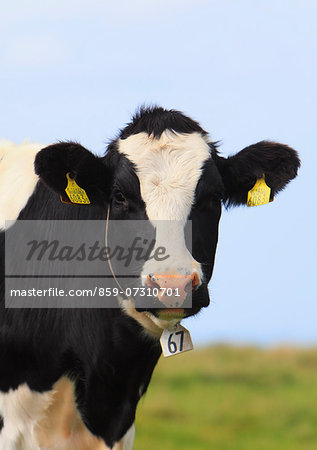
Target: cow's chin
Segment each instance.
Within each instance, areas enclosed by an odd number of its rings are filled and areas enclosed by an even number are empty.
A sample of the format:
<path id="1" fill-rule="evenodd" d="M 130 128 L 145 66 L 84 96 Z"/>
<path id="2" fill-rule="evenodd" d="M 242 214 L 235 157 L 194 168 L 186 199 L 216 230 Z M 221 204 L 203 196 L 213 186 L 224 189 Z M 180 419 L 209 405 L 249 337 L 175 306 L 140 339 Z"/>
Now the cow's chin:
<path id="1" fill-rule="evenodd" d="M 141 312 L 149 312 L 156 317 L 165 321 L 169 321 L 170 320 L 174 321 L 175 319 L 180 320 L 197 314 L 203 307 L 207 307 L 209 305 L 210 301 L 207 284 L 203 284 L 197 291 L 190 295 L 190 300 L 182 305 L 184 307 L 166 307 L 160 302 L 156 300 L 153 300 L 153 307 L 149 308 L 135 306 L 136 311 Z"/>
<path id="2" fill-rule="evenodd" d="M 176 320 L 180 321 L 191 316 L 193 316 L 199 313 L 201 309 L 200 305 L 199 307 L 185 308 L 172 308 L 152 309 L 147 311 L 151 312 L 156 318 L 166 321 L 172 320 L 172 321 Z"/>
<path id="3" fill-rule="evenodd" d="M 159 337 L 164 329 L 168 328 L 176 324 L 187 317 L 197 314 L 203 307 L 207 307 L 210 303 L 207 284 L 203 284 L 197 291 L 193 293 L 191 307 L 177 308 L 168 308 L 160 307 L 160 302 L 158 302 L 157 307 L 146 308 L 137 306 L 135 300 L 132 298 L 126 298 L 118 297 L 119 303 L 123 311 L 138 322 L 148 334 Z"/>

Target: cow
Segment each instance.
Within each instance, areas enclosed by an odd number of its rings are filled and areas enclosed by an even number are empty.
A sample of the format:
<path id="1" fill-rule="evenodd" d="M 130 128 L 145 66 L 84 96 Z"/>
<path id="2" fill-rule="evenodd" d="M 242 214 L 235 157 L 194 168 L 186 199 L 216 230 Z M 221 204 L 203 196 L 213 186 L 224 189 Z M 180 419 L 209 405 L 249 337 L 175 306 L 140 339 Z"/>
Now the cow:
<path id="1" fill-rule="evenodd" d="M 180 321 L 196 314 L 209 305 L 208 284 L 212 276 L 222 207 L 247 205 L 251 190 L 261 181 L 268 190 L 267 203 L 296 176 L 300 163 L 297 152 L 288 146 L 270 141 L 262 141 L 247 147 L 230 157 L 223 157 L 204 129 L 195 121 L 180 112 L 156 107 L 141 107 L 130 121 L 109 144 L 104 156 L 97 156 L 76 142 L 61 142 L 45 147 L 25 142 L 21 147 L 5 141 L 0 149 L 0 247 L 1 251 L 0 382 L 0 413 L 2 417 L 2 430 L 0 436 L 0 449 L 31 450 L 41 448 L 122 448 L 129 449 L 133 447 L 134 425 L 137 404 L 146 391 L 153 371 L 161 354 L 160 337 L 166 329 L 176 326 Z M 140 220 L 150 224 L 156 236 L 153 249 L 163 245 L 170 257 L 163 260 L 148 260 L 140 267 L 135 284 L 153 288 L 153 305 L 139 305 L 133 296 L 113 296 L 119 307 L 112 308 L 77 308 L 8 308 L 5 303 L 5 272 L 4 255 L 5 241 L 20 221 L 56 220 L 77 221 L 86 220 L 119 221 Z M 81 205 L 65 194 L 70 178 L 89 200 Z M 168 299 L 154 292 L 154 288 L 178 290 L 182 294 Z M 184 230 L 189 220 L 192 225 L 192 246 L 188 248 Z M 115 268 L 107 267 L 113 278 L 117 283 Z M 74 402 L 69 408 L 63 401 L 64 396 Z M 165 230 L 162 223 L 170 224 Z M 191 304 L 186 303 L 190 294 Z"/>

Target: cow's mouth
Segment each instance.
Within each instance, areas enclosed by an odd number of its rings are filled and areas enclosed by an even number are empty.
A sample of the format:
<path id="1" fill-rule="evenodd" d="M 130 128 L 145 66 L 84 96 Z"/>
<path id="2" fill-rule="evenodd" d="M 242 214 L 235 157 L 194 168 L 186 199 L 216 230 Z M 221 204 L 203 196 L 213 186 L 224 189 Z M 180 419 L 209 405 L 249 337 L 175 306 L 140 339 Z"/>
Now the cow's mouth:
<path id="1" fill-rule="evenodd" d="M 158 311 L 158 316 L 160 319 L 167 320 L 176 319 L 180 319 L 180 320 L 186 317 L 185 310 L 184 308 L 164 308 Z"/>
<path id="2" fill-rule="evenodd" d="M 144 311 L 148 311 L 156 317 L 161 320 L 168 321 L 172 321 L 176 319 L 176 320 L 180 321 L 188 317 L 195 315 L 200 311 L 201 307 L 196 307 L 194 308 L 151 308 L 147 309 L 137 308 L 135 309 L 140 312 Z"/>
<path id="3" fill-rule="evenodd" d="M 176 319 L 180 320 L 198 314 L 202 307 L 207 307 L 209 304 L 209 295 L 207 285 L 206 283 L 203 283 L 197 291 L 193 293 L 192 298 L 189 296 L 188 301 L 177 307 L 170 305 L 167 307 L 162 304 L 156 297 L 152 297 L 150 303 L 152 304 L 142 305 L 136 300 L 135 307 L 138 312 L 148 311 L 158 318 L 164 320 L 171 320 Z"/>

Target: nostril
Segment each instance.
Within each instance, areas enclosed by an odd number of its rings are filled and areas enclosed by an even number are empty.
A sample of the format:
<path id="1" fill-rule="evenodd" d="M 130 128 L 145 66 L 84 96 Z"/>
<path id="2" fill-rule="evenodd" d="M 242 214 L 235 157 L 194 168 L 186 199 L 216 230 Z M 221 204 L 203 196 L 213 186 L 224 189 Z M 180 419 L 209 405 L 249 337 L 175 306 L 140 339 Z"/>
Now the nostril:
<path id="1" fill-rule="evenodd" d="M 199 278 L 197 274 L 198 273 L 195 273 L 191 275 L 190 278 L 186 284 L 184 288 L 185 292 L 189 292 L 194 291 L 199 287 L 200 281 L 199 283 Z"/>
<path id="2" fill-rule="evenodd" d="M 192 276 L 192 290 L 196 290 L 199 286 L 200 282 L 198 274 L 195 272 Z"/>
<path id="3" fill-rule="evenodd" d="M 199 278 L 197 274 L 198 273 L 193 273 L 195 274 L 191 275 L 190 279 L 186 285 L 185 286 L 185 291 L 188 292 L 194 291 L 198 288 L 200 283 Z"/>
<path id="4" fill-rule="evenodd" d="M 154 276 L 152 275 L 148 275 L 145 282 L 146 285 L 152 288 L 160 289 L 160 288 L 159 284 L 154 280 L 156 280 Z"/>
<path id="5" fill-rule="evenodd" d="M 191 292 L 193 290 L 193 286 L 192 279 L 190 279 L 185 286 L 184 289 L 185 292 Z"/>

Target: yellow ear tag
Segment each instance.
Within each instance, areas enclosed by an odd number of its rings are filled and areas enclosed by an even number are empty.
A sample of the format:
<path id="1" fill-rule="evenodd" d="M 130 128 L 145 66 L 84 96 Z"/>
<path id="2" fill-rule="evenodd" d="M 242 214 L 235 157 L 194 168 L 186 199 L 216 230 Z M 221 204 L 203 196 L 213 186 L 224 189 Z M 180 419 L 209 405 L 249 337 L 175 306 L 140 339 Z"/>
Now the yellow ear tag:
<path id="1" fill-rule="evenodd" d="M 270 198 L 271 188 L 267 186 L 267 185 L 265 181 L 264 173 L 262 177 L 263 178 L 258 179 L 255 184 L 253 188 L 248 192 L 247 201 L 247 206 L 249 207 L 262 205 L 266 204 L 270 202 Z"/>
<path id="2" fill-rule="evenodd" d="M 66 175 L 68 182 L 68 184 L 65 190 L 71 202 L 71 203 L 82 204 L 90 204 L 90 201 L 84 189 L 80 188 L 77 184 L 74 179 L 70 178 L 70 173 L 67 173 Z"/>

